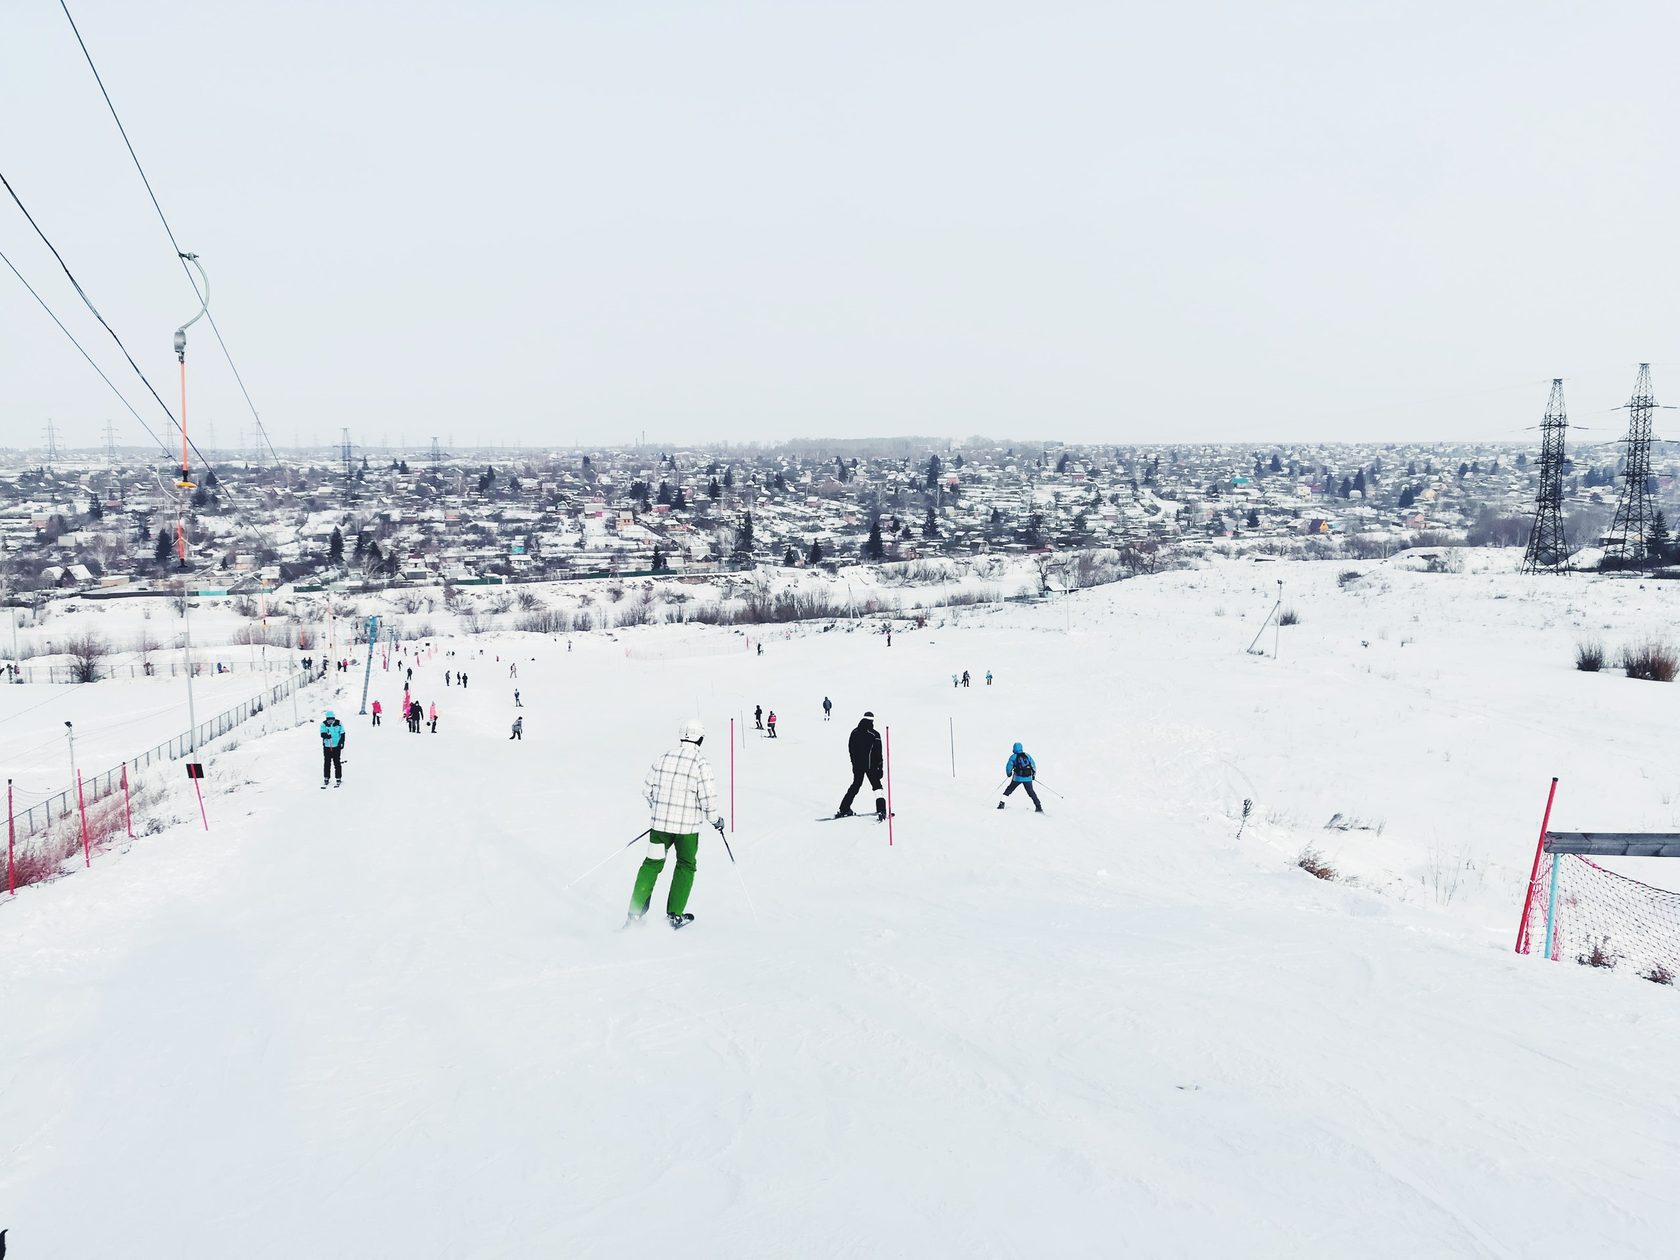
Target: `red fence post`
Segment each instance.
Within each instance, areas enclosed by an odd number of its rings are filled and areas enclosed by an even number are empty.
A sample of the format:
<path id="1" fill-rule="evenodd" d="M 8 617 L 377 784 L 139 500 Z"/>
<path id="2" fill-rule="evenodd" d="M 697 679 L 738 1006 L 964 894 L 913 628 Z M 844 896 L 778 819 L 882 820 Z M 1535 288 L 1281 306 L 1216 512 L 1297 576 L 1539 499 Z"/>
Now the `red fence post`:
<path id="1" fill-rule="evenodd" d="M 8 844 L 7 867 L 8 891 L 9 895 L 15 895 L 15 826 L 13 808 L 13 788 L 12 779 L 8 778 Z"/>
<path id="2" fill-rule="evenodd" d="M 887 797 L 887 817 L 889 828 L 889 847 L 893 846 L 894 842 L 893 825 L 894 813 L 892 803 L 890 740 L 890 725 L 885 728 L 885 762 Z"/>
<path id="3" fill-rule="evenodd" d="M 735 719 L 730 718 L 730 830 L 732 834 L 735 829 Z"/>
<path id="4" fill-rule="evenodd" d="M 86 815 L 84 794 L 82 787 L 82 775 L 78 769 L 77 776 L 77 788 L 79 809 L 84 846 L 84 853 L 85 867 L 91 867 L 91 858 L 89 832 Z"/>
<path id="5" fill-rule="evenodd" d="M 125 816 L 128 837 L 133 839 L 131 807 L 126 761 L 122 768 L 122 784 L 125 800 Z"/>
<path id="6" fill-rule="evenodd" d="M 194 777 L 194 782 L 200 806 L 204 829 L 208 832 L 208 826 L 207 815 L 202 796 L 201 781 L 201 777 Z"/>
<path id="7" fill-rule="evenodd" d="M 1558 779 L 1554 776 L 1551 782 L 1524 902 L 1515 949 L 1519 953 L 1528 954 L 1528 932 L 1533 898 L 1540 860 L 1542 855 Z"/>

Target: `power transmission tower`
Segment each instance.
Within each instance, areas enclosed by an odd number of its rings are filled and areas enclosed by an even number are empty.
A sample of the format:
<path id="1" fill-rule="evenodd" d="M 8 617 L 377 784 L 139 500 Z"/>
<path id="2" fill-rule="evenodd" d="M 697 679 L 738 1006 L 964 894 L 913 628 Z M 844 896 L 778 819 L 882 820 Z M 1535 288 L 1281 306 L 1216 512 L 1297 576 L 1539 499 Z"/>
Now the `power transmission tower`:
<path id="1" fill-rule="evenodd" d="M 56 431 L 53 421 L 49 418 L 46 423 L 45 431 L 46 449 L 46 464 L 49 470 L 59 457 L 56 442 Z"/>
<path id="2" fill-rule="evenodd" d="M 1568 427 L 1561 378 L 1554 378 L 1546 411 L 1541 427 L 1542 445 L 1535 513 L 1522 571 L 1526 573 L 1569 572 L 1568 552 L 1561 515 L 1563 466 L 1565 457 L 1565 433 Z"/>
<path id="3" fill-rule="evenodd" d="M 114 471 L 117 462 L 114 425 L 109 420 L 105 427 L 106 446 L 108 463 Z"/>
<path id="4" fill-rule="evenodd" d="M 1641 363 L 1633 394 L 1626 406 L 1630 415 L 1621 493 L 1608 537 L 1604 560 L 1607 567 L 1624 567 L 1638 565 L 1646 559 L 1648 534 L 1654 513 L 1650 488 L 1650 452 L 1652 440 L 1652 412 L 1656 408 L 1648 363 Z"/>
<path id="5" fill-rule="evenodd" d="M 434 469 L 440 465 L 441 461 L 441 454 L 438 437 L 434 435 L 431 440 L 431 444 L 430 463 Z"/>
<path id="6" fill-rule="evenodd" d="M 345 477 L 347 482 L 353 480 L 352 456 L 352 446 L 348 429 L 343 427 L 341 441 L 341 456 L 343 464 Z"/>

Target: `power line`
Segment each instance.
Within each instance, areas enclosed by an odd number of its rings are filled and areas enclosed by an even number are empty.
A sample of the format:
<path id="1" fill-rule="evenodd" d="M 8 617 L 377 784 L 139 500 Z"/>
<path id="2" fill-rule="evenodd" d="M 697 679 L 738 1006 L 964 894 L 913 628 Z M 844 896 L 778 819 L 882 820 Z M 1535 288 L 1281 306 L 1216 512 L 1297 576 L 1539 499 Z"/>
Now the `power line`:
<path id="1" fill-rule="evenodd" d="M 187 263 L 186 252 L 182 250 L 140 161 L 125 128 L 67 5 L 66 0 L 60 0 L 61 7 L 98 86 L 157 214 L 164 228 L 183 271 L 203 305 L 208 322 L 250 410 L 260 432 L 277 464 L 278 456 L 228 349 L 213 315 L 209 313 L 203 294 Z"/>
<path id="2" fill-rule="evenodd" d="M 152 430 L 124 395 L 40 295 L 28 282 L 4 253 L 0 251 L 0 258 L 19 281 L 82 355 L 148 434 L 166 455 L 171 453 L 168 446 Z"/>

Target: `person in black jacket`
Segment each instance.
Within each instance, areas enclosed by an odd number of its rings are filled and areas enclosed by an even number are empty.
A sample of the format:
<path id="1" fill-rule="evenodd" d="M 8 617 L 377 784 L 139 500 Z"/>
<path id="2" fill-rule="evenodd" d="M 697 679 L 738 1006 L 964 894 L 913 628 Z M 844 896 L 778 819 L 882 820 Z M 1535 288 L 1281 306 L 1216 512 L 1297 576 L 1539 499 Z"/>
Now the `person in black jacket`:
<path id="1" fill-rule="evenodd" d="M 848 749 L 853 775 L 852 783 L 845 795 L 835 817 L 853 816 L 852 804 L 866 776 L 876 795 L 876 814 L 878 819 L 886 818 L 886 801 L 882 792 L 883 770 L 883 754 L 881 737 L 874 727 L 874 714 L 867 711 L 848 738 Z"/>

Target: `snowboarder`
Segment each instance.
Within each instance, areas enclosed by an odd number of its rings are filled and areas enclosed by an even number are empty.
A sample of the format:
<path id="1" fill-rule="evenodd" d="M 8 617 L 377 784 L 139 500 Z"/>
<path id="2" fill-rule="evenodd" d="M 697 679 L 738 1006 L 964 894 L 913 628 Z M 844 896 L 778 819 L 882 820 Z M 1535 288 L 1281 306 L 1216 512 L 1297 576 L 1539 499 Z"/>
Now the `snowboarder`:
<path id="1" fill-rule="evenodd" d="M 429 711 L 429 722 L 430 732 L 435 734 L 437 730 L 438 712 L 435 700 L 430 704 Z"/>
<path id="2" fill-rule="evenodd" d="M 755 729 L 764 730 L 763 719 L 763 709 L 761 705 L 755 707 Z"/>
<path id="3" fill-rule="evenodd" d="M 346 731 L 332 710 L 327 709 L 319 728 L 323 754 L 323 790 L 328 786 L 330 777 L 337 787 L 342 785 L 342 753 L 346 738 Z"/>
<path id="4" fill-rule="evenodd" d="M 671 927 L 678 930 L 694 920 L 685 910 L 695 875 L 700 828 L 710 822 L 722 835 L 725 819 L 718 813 L 718 795 L 711 767 L 699 750 L 705 734 L 701 721 L 690 718 L 679 727 L 679 746 L 661 755 L 652 765 L 644 782 L 644 793 L 652 812 L 648 853 L 636 876 L 626 924 L 640 920 L 647 910 L 668 852 L 674 848 L 678 860 L 667 898 L 666 914 Z"/>
<path id="5" fill-rule="evenodd" d="M 372 720 L 372 725 L 377 726 L 381 725 L 382 706 L 379 700 L 375 699 L 372 704 L 371 708 Z"/>
<path id="6" fill-rule="evenodd" d="M 883 770 L 882 739 L 874 727 L 874 714 L 867 710 L 848 738 L 848 752 L 853 773 L 852 783 L 843 798 L 835 817 L 853 817 L 852 805 L 865 777 L 876 794 L 876 816 L 883 821 L 886 816 L 886 801 L 882 792 Z"/>
<path id="7" fill-rule="evenodd" d="M 512 732 L 510 735 L 510 740 L 518 740 L 522 741 L 523 721 L 523 717 L 521 716 L 515 719 L 512 725 Z"/>
<path id="8" fill-rule="evenodd" d="M 768 713 L 767 722 L 768 737 L 771 739 L 776 739 L 776 725 L 777 719 L 773 710 Z"/>
<path id="9" fill-rule="evenodd" d="M 1018 787 L 1023 787 L 1035 806 L 1035 812 L 1044 813 L 1042 805 L 1035 792 L 1033 782 L 1036 775 L 1036 765 L 1032 757 L 1026 753 L 1021 743 L 1016 742 L 1006 765 L 1006 773 L 1011 780 L 1001 796 L 1005 798 Z M 1001 797 L 996 808 L 1005 809 L 1005 801 Z"/>
<path id="10" fill-rule="evenodd" d="M 823 703 L 824 722 L 831 720 L 832 704 L 831 700 L 825 696 Z"/>

